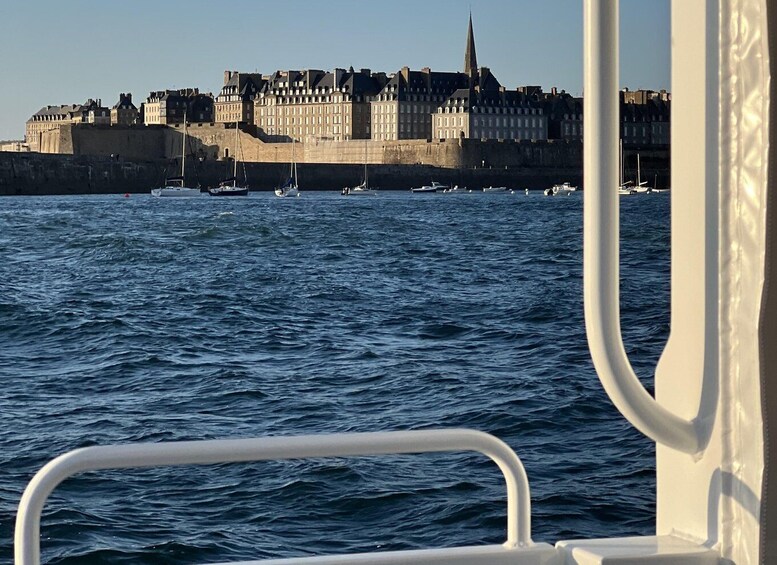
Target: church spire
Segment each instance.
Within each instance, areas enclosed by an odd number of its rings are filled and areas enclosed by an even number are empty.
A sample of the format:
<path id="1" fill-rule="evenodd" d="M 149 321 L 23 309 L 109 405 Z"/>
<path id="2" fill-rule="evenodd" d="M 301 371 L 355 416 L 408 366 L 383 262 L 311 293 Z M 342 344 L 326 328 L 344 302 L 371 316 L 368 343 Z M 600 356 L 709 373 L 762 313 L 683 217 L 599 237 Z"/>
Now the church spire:
<path id="1" fill-rule="evenodd" d="M 471 11 L 470 12 L 464 63 L 464 72 L 469 75 L 471 84 L 477 76 L 478 70 L 472 22 Z"/>

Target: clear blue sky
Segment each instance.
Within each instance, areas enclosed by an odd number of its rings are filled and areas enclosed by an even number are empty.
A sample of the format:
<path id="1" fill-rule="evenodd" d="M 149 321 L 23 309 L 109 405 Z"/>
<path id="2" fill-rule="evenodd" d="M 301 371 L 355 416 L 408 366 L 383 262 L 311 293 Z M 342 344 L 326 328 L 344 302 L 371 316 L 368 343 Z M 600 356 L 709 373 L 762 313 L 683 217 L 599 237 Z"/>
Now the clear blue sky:
<path id="1" fill-rule="evenodd" d="M 521 85 L 555 86 L 577 95 L 582 93 L 582 0 L 208 0 L 135 0 L 128 2 L 30 0 L 0 3 L 0 78 L 0 139 L 22 139 L 25 120 L 44 105 L 80 103 L 89 98 L 101 98 L 106 106 L 113 106 L 120 92 L 131 92 L 138 107 L 150 91 L 191 86 L 218 94 L 225 69 L 269 73 L 277 69 L 361 67 L 392 73 L 404 66 L 417 69 L 427 66 L 440 71 L 462 70 L 468 12 L 472 9 L 478 64 L 489 67 L 509 90 Z M 669 89 L 669 0 L 621 0 L 621 85 L 631 88 Z"/>

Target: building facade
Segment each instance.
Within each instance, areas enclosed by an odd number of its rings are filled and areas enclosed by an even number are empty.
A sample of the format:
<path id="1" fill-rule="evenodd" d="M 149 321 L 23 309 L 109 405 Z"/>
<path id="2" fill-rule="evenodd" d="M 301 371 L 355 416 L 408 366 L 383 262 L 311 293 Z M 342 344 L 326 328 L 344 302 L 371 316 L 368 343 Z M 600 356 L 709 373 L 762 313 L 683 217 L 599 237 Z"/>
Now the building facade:
<path id="1" fill-rule="evenodd" d="M 110 121 L 111 125 L 133 125 L 139 123 L 139 111 L 132 101 L 132 93 L 121 93 L 118 102 L 111 108 L 110 115 Z"/>
<path id="2" fill-rule="evenodd" d="M 59 128 L 63 125 L 70 124 L 88 123 L 106 125 L 110 125 L 110 110 L 102 105 L 100 99 L 89 99 L 86 103 L 69 105 L 49 106 L 42 108 L 31 117 L 25 124 L 25 141 L 31 151 L 39 151 L 40 145 L 40 137 L 43 132 Z"/>
<path id="3" fill-rule="evenodd" d="M 435 72 L 428 68 L 412 72 L 408 67 L 404 67 L 391 78 L 370 104 L 371 138 L 377 140 L 430 139 L 433 135 L 431 117 L 436 110 L 452 93 L 469 85 L 469 78 L 467 74 L 459 72 Z"/>
<path id="4" fill-rule="evenodd" d="M 658 92 L 647 90 L 630 91 L 625 88 L 620 94 L 621 138 L 625 145 L 668 145 L 670 141 L 670 129 L 671 95 L 663 90 Z"/>
<path id="5" fill-rule="evenodd" d="M 150 93 L 143 106 L 143 124 L 148 125 L 172 125 L 183 124 L 185 118 L 187 122 L 209 123 L 214 121 L 214 100 L 212 94 L 203 94 L 196 88 L 187 88 L 187 89 L 155 91 Z"/>
<path id="6" fill-rule="evenodd" d="M 224 71 L 224 84 L 214 103 L 215 113 L 215 122 L 220 123 L 254 124 L 254 102 L 257 96 L 267 81 L 261 74 L 253 73 L 240 73 L 236 71 Z"/>
<path id="7" fill-rule="evenodd" d="M 548 121 L 539 103 L 531 97 L 520 91 L 508 91 L 503 87 L 481 89 L 477 84 L 474 88 L 457 90 L 438 108 L 433 118 L 433 138 L 440 139 L 472 138 L 477 139 L 546 140 L 548 136 Z M 480 70 L 480 79 L 489 73 L 488 69 L 484 68 Z"/>
<path id="8" fill-rule="evenodd" d="M 257 96 L 254 103 L 254 122 L 263 138 L 273 141 L 296 140 L 301 141 L 366 139 L 370 137 L 369 104 L 387 81 L 384 73 L 372 74 L 369 68 L 357 71 L 338 68 L 329 73 L 321 70 L 289 71 L 277 71 L 269 77 L 262 90 Z"/>
<path id="9" fill-rule="evenodd" d="M 574 97 L 564 91 L 559 92 L 554 86 L 549 93 L 543 93 L 541 89 L 536 92 L 536 96 L 548 121 L 548 138 L 570 141 L 583 141 L 583 98 Z"/>

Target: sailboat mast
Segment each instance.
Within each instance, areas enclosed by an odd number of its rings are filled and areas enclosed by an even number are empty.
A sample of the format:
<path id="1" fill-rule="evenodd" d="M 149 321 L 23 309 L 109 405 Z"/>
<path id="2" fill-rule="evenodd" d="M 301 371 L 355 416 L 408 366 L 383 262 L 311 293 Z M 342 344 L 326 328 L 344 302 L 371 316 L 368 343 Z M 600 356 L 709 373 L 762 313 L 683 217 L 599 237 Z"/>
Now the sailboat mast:
<path id="1" fill-rule="evenodd" d="M 235 125 L 235 144 L 233 158 L 233 186 L 236 186 L 237 162 L 237 156 L 238 134 L 238 123 L 236 120 Z"/>
<path id="2" fill-rule="evenodd" d="M 364 184 L 366 190 L 369 186 L 368 184 L 367 167 L 367 140 L 365 140 L 365 148 L 364 169 Z"/>
<path id="3" fill-rule="evenodd" d="M 297 170 L 295 154 L 294 149 L 295 145 L 295 141 L 293 138 L 292 145 L 292 169 L 291 173 L 293 185 L 296 189 L 297 185 Z"/>
<path id="4" fill-rule="evenodd" d="M 182 183 L 182 187 L 185 183 L 185 158 L 186 152 L 187 130 L 187 114 L 185 109 L 184 111 L 184 126 L 183 130 L 182 153 L 182 166 L 181 171 Z"/>
<path id="5" fill-rule="evenodd" d="M 637 157 L 637 186 L 641 186 L 641 178 L 640 161 L 640 157 L 638 152 Z"/>

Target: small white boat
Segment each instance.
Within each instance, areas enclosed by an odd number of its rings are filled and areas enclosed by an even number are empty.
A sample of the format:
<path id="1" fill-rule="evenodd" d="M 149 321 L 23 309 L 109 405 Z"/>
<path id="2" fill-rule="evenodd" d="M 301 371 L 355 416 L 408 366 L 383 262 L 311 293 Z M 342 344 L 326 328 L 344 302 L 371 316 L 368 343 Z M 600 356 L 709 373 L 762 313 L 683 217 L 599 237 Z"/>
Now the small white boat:
<path id="1" fill-rule="evenodd" d="M 573 192 L 577 191 L 577 186 L 572 186 L 569 182 L 565 182 L 561 184 L 552 185 L 553 186 L 544 190 L 544 195 L 549 196 L 569 195 Z"/>
<path id="2" fill-rule="evenodd" d="M 504 192 L 508 189 L 507 188 L 503 186 L 499 187 L 488 186 L 490 187 L 484 187 L 483 186 L 482 191 L 486 193 L 495 192 Z"/>
<path id="3" fill-rule="evenodd" d="M 409 189 L 414 193 L 433 193 L 439 191 L 443 191 L 448 189 L 448 185 L 446 185 L 433 181 L 430 185 L 426 185 L 416 188 Z"/>

